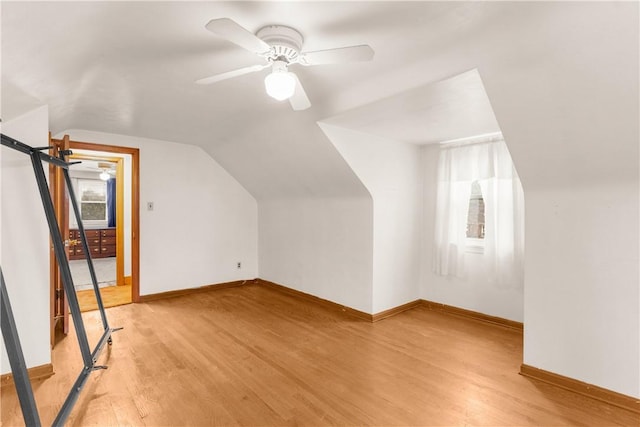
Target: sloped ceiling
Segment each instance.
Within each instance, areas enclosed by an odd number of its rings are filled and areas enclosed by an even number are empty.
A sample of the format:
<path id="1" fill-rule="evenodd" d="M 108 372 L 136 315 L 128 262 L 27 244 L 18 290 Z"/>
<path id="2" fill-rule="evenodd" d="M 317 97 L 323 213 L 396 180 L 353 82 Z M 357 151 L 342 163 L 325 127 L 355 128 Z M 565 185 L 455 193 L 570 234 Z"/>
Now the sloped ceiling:
<path id="1" fill-rule="evenodd" d="M 552 24 L 554 31 L 589 31 L 593 26 L 577 13 L 594 6 L 531 2 L 103 2 L 52 2 L 2 2 L 2 113 L 5 120 L 20 112 L 20 107 L 38 102 L 49 105 L 51 131 L 55 133 L 68 129 L 84 129 L 195 144 L 204 148 L 258 199 L 279 197 L 365 195 L 366 191 L 318 127 L 316 122 L 477 68 L 482 78 L 488 68 L 492 73 L 488 95 L 509 76 L 521 75 L 523 69 L 553 75 L 553 60 L 582 51 L 579 36 L 568 45 L 556 42 L 548 29 Z M 294 113 L 288 104 L 270 99 L 264 92 L 263 78 L 267 70 L 207 86 L 194 85 L 196 79 L 258 63 L 256 56 L 208 32 L 203 26 L 212 18 L 229 17 L 253 32 L 267 24 L 284 24 L 297 28 L 305 38 L 303 50 L 309 51 L 367 43 L 377 52 L 372 62 L 295 68 L 313 104 L 309 110 Z M 424 140 L 460 137 L 442 128 L 437 135 L 427 135 Z M 391 132 L 398 123 L 379 124 L 376 132 Z M 425 109 L 414 120 L 433 120 Z M 588 19 L 599 16 L 589 11 Z"/>
<path id="2" fill-rule="evenodd" d="M 499 132 L 500 128 L 477 70 L 471 70 L 459 75 L 400 93 L 322 121 L 327 124 L 351 129 L 397 141 L 420 145 L 442 142 Z"/>

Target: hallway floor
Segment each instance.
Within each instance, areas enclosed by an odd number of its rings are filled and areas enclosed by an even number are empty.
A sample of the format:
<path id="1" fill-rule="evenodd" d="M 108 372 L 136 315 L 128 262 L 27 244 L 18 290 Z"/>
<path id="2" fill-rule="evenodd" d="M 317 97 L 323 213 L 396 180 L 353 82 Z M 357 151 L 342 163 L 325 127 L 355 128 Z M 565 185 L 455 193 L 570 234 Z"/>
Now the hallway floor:
<path id="1" fill-rule="evenodd" d="M 110 257 L 108 258 L 102 258 L 92 259 L 93 264 L 97 279 L 100 287 L 114 285 L 116 282 L 116 257 Z M 69 263 L 75 288 L 77 290 L 92 289 L 92 283 L 87 262 L 84 258 L 80 260 L 70 260 Z"/>

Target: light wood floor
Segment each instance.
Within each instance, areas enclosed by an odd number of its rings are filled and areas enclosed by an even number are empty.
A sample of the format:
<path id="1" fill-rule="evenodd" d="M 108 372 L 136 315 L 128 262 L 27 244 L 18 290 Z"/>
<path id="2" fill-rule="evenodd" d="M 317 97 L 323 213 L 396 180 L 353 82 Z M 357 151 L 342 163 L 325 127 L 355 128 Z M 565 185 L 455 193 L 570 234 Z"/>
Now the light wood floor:
<path id="1" fill-rule="evenodd" d="M 123 285 L 121 286 L 109 286 L 100 288 L 101 295 L 104 307 L 113 307 L 126 304 L 130 304 L 132 302 L 131 291 L 131 285 Z M 89 289 L 87 290 L 81 290 L 76 292 L 80 308 L 82 312 L 90 311 L 98 309 L 96 297 L 93 289 Z"/>
<path id="2" fill-rule="evenodd" d="M 70 418 L 69 425 L 243 426 L 400 426 L 471 425 L 534 426 L 567 425 L 640 425 L 639 415 L 517 375 L 522 357 L 522 337 L 520 332 L 435 312 L 421 306 L 373 325 L 258 285 L 250 285 L 146 303 L 109 308 L 108 314 L 111 325 L 126 328 L 114 335 L 114 343 L 100 358 L 110 369 L 92 374 Z M 70 335 L 52 353 L 56 375 L 34 385 L 43 425 L 50 424 L 81 367 L 76 340 Z M 20 410 L 13 389 L 2 390 L 2 422 L 5 427 L 21 424 Z M 84 314 L 93 342 L 101 335 L 98 312 Z"/>

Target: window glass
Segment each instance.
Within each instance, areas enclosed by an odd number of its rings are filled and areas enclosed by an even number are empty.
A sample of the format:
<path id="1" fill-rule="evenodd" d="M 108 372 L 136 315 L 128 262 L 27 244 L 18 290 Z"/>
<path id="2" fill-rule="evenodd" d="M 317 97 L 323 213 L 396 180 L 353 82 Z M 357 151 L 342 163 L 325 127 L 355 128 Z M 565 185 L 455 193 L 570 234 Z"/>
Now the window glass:
<path id="1" fill-rule="evenodd" d="M 107 197 L 106 182 L 101 180 L 81 179 L 78 181 L 80 204 L 81 217 L 83 221 L 105 221 L 107 218 L 107 208 L 106 210 Z"/>
<path id="2" fill-rule="evenodd" d="M 474 181 L 471 185 L 471 193 L 469 201 L 466 235 L 467 238 L 484 239 L 485 231 L 485 210 L 484 201 L 480 185 L 479 185 L 478 181 Z"/>

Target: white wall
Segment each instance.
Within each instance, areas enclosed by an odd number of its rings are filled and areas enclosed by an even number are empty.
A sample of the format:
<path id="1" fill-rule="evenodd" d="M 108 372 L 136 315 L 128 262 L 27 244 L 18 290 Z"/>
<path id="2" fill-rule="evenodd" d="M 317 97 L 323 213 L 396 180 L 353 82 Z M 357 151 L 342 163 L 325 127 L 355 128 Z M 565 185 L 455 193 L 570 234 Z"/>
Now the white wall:
<path id="1" fill-rule="evenodd" d="M 261 278 L 331 301 L 368 313 L 372 313 L 372 256 L 373 232 L 371 199 L 366 197 L 324 198 L 308 198 L 260 201 L 259 207 L 259 261 Z"/>
<path id="2" fill-rule="evenodd" d="M 50 311 L 49 272 L 49 232 L 43 208 L 29 156 L 2 146 L 1 172 L 2 185 L 0 209 L 1 213 L 0 234 L 1 255 L 0 259 L 27 366 L 32 367 L 50 363 L 50 330 L 49 315 Z M 33 147 L 48 146 L 48 107 L 42 106 L 1 124 L 3 133 Z M 3 341 L 1 339 L 2 355 L 0 362 L 0 373 L 11 372 Z M 48 176 L 48 166 L 44 165 L 45 172 Z"/>
<path id="3" fill-rule="evenodd" d="M 600 185 L 530 191 L 527 195 L 526 216 L 534 219 L 527 222 L 525 305 L 525 330 L 524 363 L 539 367 L 632 396 L 640 396 L 638 383 L 640 376 L 640 321 L 638 313 L 640 303 L 638 264 L 638 219 L 640 215 L 637 183 Z"/>
<path id="4" fill-rule="evenodd" d="M 521 282 L 507 286 L 501 286 L 490 280 L 483 254 L 469 252 L 465 254 L 465 262 L 466 274 L 464 278 L 439 276 L 433 272 L 434 247 L 433 249 L 437 192 L 438 161 L 440 149 L 438 145 L 422 147 L 422 163 L 424 178 L 423 202 L 424 206 L 424 220 L 421 265 L 421 298 L 490 315 L 520 322 L 524 320 L 524 277 Z"/>
<path id="5" fill-rule="evenodd" d="M 257 204 L 254 198 L 212 158 L 198 147 L 186 144 L 81 130 L 67 130 L 71 140 L 140 148 L 140 294 L 143 295 L 238 280 L 254 279 L 258 274 L 257 236 Z M 146 208 L 146 202 L 154 202 L 154 210 L 149 212 Z M 242 262 L 242 268 L 237 270 L 236 263 Z"/>
<path id="6" fill-rule="evenodd" d="M 513 7 L 515 17 L 546 10 L 546 19 L 529 28 L 522 26 L 512 28 L 513 54 L 495 58 L 484 52 L 479 69 L 488 94 L 522 181 L 526 200 L 525 294 L 524 363 L 631 396 L 640 398 L 640 259 L 638 233 L 639 210 L 639 64 L 640 40 L 637 2 L 626 3 L 616 2 L 580 3 L 530 3 L 525 7 Z M 520 56 L 528 59 L 524 61 L 513 61 Z"/>
<path id="7" fill-rule="evenodd" d="M 373 268 L 372 313 L 377 313 L 420 298 L 419 291 L 421 208 L 420 151 L 418 146 L 331 125 L 320 123 L 320 126 L 360 179 L 371 194 L 373 201 Z"/>

